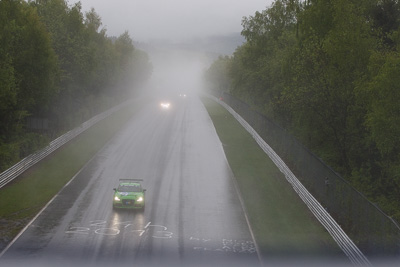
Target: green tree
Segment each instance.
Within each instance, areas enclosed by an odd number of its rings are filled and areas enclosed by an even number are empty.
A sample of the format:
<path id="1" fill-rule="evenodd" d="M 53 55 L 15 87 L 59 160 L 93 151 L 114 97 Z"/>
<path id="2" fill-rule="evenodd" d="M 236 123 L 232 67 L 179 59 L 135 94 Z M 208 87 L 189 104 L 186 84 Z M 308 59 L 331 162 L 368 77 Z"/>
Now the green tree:
<path id="1" fill-rule="evenodd" d="M 294 128 L 299 130 L 302 139 L 307 140 L 308 145 L 344 175 L 350 175 L 355 165 L 359 164 L 359 138 L 364 136 L 362 124 L 363 120 L 363 106 L 358 106 L 354 90 L 356 83 L 363 78 L 366 73 L 371 52 L 377 45 L 375 40 L 370 36 L 370 25 L 365 22 L 364 10 L 362 6 L 354 4 L 350 1 L 327 1 L 328 3 L 306 8 L 301 17 L 302 23 L 300 27 L 301 41 L 297 51 L 293 66 L 293 76 L 290 85 L 286 87 L 284 92 L 285 100 L 281 102 L 294 114 Z M 314 17 L 325 10 L 331 10 L 326 15 L 328 22 L 324 30 Z M 322 9 L 317 11 L 318 6 Z"/>
<path id="2" fill-rule="evenodd" d="M 149 78 L 152 72 L 152 67 L 149 61 L 148 55 L 142 51 L 139 50 L 134 47 L 133 42 L 128 32 L 126 31 L 118 37 L 115 41 L 115 48 L 117 55 L 119 70 L 119 76 L 120 82 L 122 86 L 128 88 L 136 85 L 137 86 L 141 85 L 143 82 Z M 130 93 L 129 89 L 126 93 Z"/>
<path id="3" fill-rule="evenodd" d="M 8 135 L 15 132 L 15 121 L 18 116 L 18 112 L 14 109 L 16 109 L 18 89 L 18 84 L 15 77 L 15 71 L 13 63 L 13 59 L 9 51 L 12 46 L 16 26 L 15 22 L 9 21 L 7 2 L 0 2 L 0 24 L 5 26 L 0 29 L 0 118 L 1 122 L 0 133 L 0 140 L 8 139 Z"/>
<path id="4" fill-rule="evenodd" d="M 253 108 L 267 115 L 296 135 L 303 143 L 371 199 L 400 221 L 400 181 L 399 104 L 400 29 L 400 5 L 398 0 L 367 0 L 363 1 L 351 0 L 312 0 L 304 1 L 276 0 L 269 8 L 244 19 L 242 35 L 246 38 L 246 43 L 236 50 L 229 63 L 230 93 L 246 102 Z M 215 87 L 224 76 L 215 66 L 221 62 L 219 58 L 208 72 L 209 80 L 213 80 Z"/>
<path id="5" fill-rule="evenodd" d="M 118 54 L 118 59 L 121 71 L 129 71 L 130 64 L 132 60 L 133 53 L 135 49 L 133 45 L 133 42 L 129 35 L 130 34 L 126 31 L 118 37 L 115 42 L 115 47 Z"/>
<path id="6" fill-rule="evenodd" d="M 368 7 L 368 11 L 369 17 L 372 21 L 373 25 L 374 33 L 382 42 L 386 46 L 391 47 L 395 46 L 395 42 L 393 40 L 390 36 L 392 32 L 397 30 L 400 26 L 400 4 L 398 0 L 382 0 L 378 1 L 372 1 Z"/>
<path id="7" fill-rule="evenodd" d="M 58 69 L 56 56 L 51 46 L 50 38 L 35 9 L 31 8 L 29 4 L 23 1 L 0 0 L 0 20 L 2 27 L 0 31 L 0 118 L 2 126 L 0 130 L 0 146 L 1 168 L 3 168 L 16 160 L 20 156 L 25 156 L 27 152 L 24 147 L 35 149 L 43 145 L 43 139 L 38 135 L 26 134 L 25 123 L 26 116 L 39 116 L 48 109 L 51 99 L 57 90 L 57 79 Z M 41 140 L 38 144 L 34 145 L 37 140 Z"/>
<path id="8" fill-rule="evenodd" d="M 230 91 L 230 87 L 231 79 L 229 75 L 229 71 L 231 62 L 231 58 L 228 56 L 220 56 L 210 67 L 205 73 L 205 79 L 211 84 L 212 90 L 220 94 L 220 93 L 224 92 L 228 92 Z"/>
<path id="9" fill-rule="evenodd" d="M 33 1 L 13 0 L 1 0 L 0 5 L 0 73 L 0 167 L 2 169 L 44 145 L 46 138 L 25 127 L 28 116 L 50 118 L 52 128 L 47 134 L 53 137 L 111 106 L 125 97 L 131 82 L 143 83 L 151 73 L 151 66 L 147 54 L 134 48 L 132 40 L 127 31 L 115 40 L 107 36 L 99 15 L 92 9 L 83 15 L 80 2 L 69 6 L 67 0 L 37 0 Z"/>
<path id="10" fill-rule="evenodd" d="M 149 57 L 147 53 L 141 50 L 137 49 L 135 49 L 133 53 L 131 71 L 131 83 L 134 85 L 138 86 L 142 86 L 150 77 L 152 73 L 153 69 L 153 67 L 150 61 Z"/>
<path id="11" fill-rule="evenodd" d="M 398 52 L 393 51 L 388 53 L 376 52 L 372 57 L 370 66 L 370 70 L 372 74 L 372 79 L 358 88 L 360 94 L 363 100 L 367 102 L 366 125 L 370 132 L 369 141 L 375 143 L 379 153 L 374 159 L 380 168 L 380 174 L 375 176 L 374 184 L 373 197 L 380 200 L 381 204 L 391 210 L 391 214 L 397 213 L 396 218 L 400 220 L 400 142 L 399 138 L 400 134 L 400 56 Z M 397 205 L 389 204 L 389 200 Z M 398 211 L 393 211 L 394 207 L 397 207 Z"/>
<path id="12" fill-rule="evenodd" d="M 297 16 L 301 9 L 300 1 L 290 0 L 282 0 L 274 2 L 270 8 L 242 20 L 243 29 L 242 34 L 246 39 L 246 43 L 235 51 L 232 61 L 231 73 L 232 81 L 232 88 L 231 92 L 235 95 L 252 104 L 260 111 L 273 117 L 274 102 L 279 96 L 284 86 L 285 75 L 287 75 L 287 63 L 292 54 L 291 49 L 296 42 L 297 26 Z"/>

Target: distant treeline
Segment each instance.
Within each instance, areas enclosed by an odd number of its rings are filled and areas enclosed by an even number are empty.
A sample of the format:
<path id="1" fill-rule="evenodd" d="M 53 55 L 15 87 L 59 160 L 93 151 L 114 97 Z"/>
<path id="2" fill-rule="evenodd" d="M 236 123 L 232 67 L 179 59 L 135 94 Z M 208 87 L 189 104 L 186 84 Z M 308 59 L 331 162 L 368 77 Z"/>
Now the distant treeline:
<path id="1" fill-rule="evenodd" d="M 130 95 L 133 87 L 137 87 L 151 75 L 152 67 L 146 53 L 135 48 L 127 31 L 118 37 L 108 37 L 98 14 L 92 9 L 83 15 L 80 2 L 69 7 L 67 0 L 37 0 L 33 1 L 11 0 L 0 0 L 0 172 L 47 143 L 50 139 L 75 126 Z"/>
<path id="2" fill-rule="evenodd" d="M 236 50 L 233 56 L 220 57 L 208 70 L 205 76 L 214 90 L 225 91 L 241 99 L 285 128 L 293 134 L 310 149 L 343 176 L 355 187 L 400 223 L 400 30 L 400 5 L 398 0 L 277 0 L 268 8 L 242 20 L 243 29 L 242 34 L 247 41 Z"/>

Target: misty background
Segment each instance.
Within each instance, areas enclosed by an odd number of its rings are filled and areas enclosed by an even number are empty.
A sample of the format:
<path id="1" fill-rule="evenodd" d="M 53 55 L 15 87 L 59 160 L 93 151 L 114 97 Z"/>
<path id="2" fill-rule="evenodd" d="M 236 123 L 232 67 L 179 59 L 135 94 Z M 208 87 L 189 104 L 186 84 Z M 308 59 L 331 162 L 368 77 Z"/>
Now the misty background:
<path id="1" fill-rule="evenodd" d="M 1 119 L 0 144 L 0 169 L 4 170 L 27 155 L 44 146 L 51 140 L 100 112 L 131 96 L 144 91 L 154 95 L 162 93 L 176 95 L 183 92 L 187 94 L 202 88 L 202 80 L 204 73 L 220 55 L 231 55 L 245 41 L 241 35 L 243 18 L 254 15 L 256 11 L 265 9 L 269 1 L 262 0 L 242 1 L 229 1 L 225 0 L 211 1 L 158 1 L 120 0 L 114 1 L 72 0 L 0 1 L 0 18 L 5 24 L 0 31 L 0 62 L 5 63 L 1 66 L 0 107 Z"/>
<path id="2" fill-rule="evenodd" d="M 126 1 L 20 0 L 16 1 L 0 1 L 0 36 L 0 146 L 0 169 L 5 170 L 26 156 L 45 146 L 52 140 L 96 115 L 144 91 L 155 97 L 176 96 L 182 93 L 190 96 L 205 87 L 201 84 L 204 76 L 210 88 L 218 97 L 227 92 L 269 118 L 292 134 L 321 159 L 390 216 L 390 220 L 400 221 L 400 126 L 400 93 L 400 4 L 397 0 L 374 1 L 259 1 Z M 350 216 L 349 230 L 354 225 Z"/>
<path id="3" fill-rule="evenodd" d="M 70 1 L 70 4 L 81 2 L 83 14 L 93 8 L 101 18 L 102 23 L 101 28 L 106 30 L 107 36 L 118 36 L 127 31 L 133 40 L 136 48 L 146 51 L 153 66 L 153 73 L 147 90 L 155 91 L 159 94 L 176 94 L 180 92 L 189 93 L 200 88 L 203 73 L 219 55 L 230 55 L 245 41 L 241 34 L 243 17 L 253 15 L 257 11 L 265 9 L 272 1 L 268 0 L 242 0 L 238 1 L 222 0 L 189 1 L 185 0 L 162 1 L 124 0 L 112 1 L 83 0 L 79 1 Z"/>
<path id="4" fill-rule="evenodd" d="M 76 1 L 74 0 L 69 3 L 81 2 L 83 11 L 87 11 L 93 8 L 102 17 L 103 27 L 107 29 L 108 36 L 117 36 L 127 30 L 135 41 L 144 42 L 159 40 L 168 41 L 174 43 L 179 43 L 212 36 L 224 36 L 241 33 L 242 28 L 241 23 L 242 17 L 252 15 L 257 11 L 263 10 L 272 3 L 272 0 L 205 0 L 201 1 L 185 0 L 169 0 L 171 1 L 157 0 L 148 1 L 142 0 L 120 0 L 112 1 L 86 0 Z"/>

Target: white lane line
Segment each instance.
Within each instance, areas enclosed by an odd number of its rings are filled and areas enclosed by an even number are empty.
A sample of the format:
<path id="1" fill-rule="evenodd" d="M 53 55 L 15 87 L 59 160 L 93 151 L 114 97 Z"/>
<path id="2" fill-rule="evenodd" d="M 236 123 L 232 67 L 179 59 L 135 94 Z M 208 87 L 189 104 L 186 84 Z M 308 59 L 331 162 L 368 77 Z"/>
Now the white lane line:
<path id="1" fill-rule="evenodd" d="M 149 228 L 148 227 L 151 223 L 152 222 L 148 222 L 144 228 L 145 229 Z"/>

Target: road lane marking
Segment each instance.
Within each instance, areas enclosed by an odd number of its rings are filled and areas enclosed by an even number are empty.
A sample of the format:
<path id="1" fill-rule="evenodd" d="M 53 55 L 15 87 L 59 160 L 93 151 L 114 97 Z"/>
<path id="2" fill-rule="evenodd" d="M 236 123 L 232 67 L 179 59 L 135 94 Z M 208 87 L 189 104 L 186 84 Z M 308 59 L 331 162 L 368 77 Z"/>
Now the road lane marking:
<path id="1" fill-rule="evenodd" d="M 114 223 L 111 228 L 103 227 L 109 223 L 105 220 L 95 220 L 89 222 L 89 227 L 72 226 L 64 233 L 69 234 L 85 235 L 92 234 L 108 236 L 116 236 L 122 234 L 137 234 L 138 237 L 142 237 L 147 234 L 148 235 L 155 239 L 173 239 L 177 238 L 172 231 L 168 231 L 167 227 L 163 225 L 153 224 L 149 222 L 142 228 L 134 229 L 135 221 L 129 221 Z M 200 251 L 231 253 L 237 253 L 250 254 L 257 253 L 256 245 L 253 241 L 237 239 L 222 238 L 218 240 L 214 239 L 191 236 L 187 240 L 191 243 L 188 247 L 192 246 L 193 250 Z"/>

